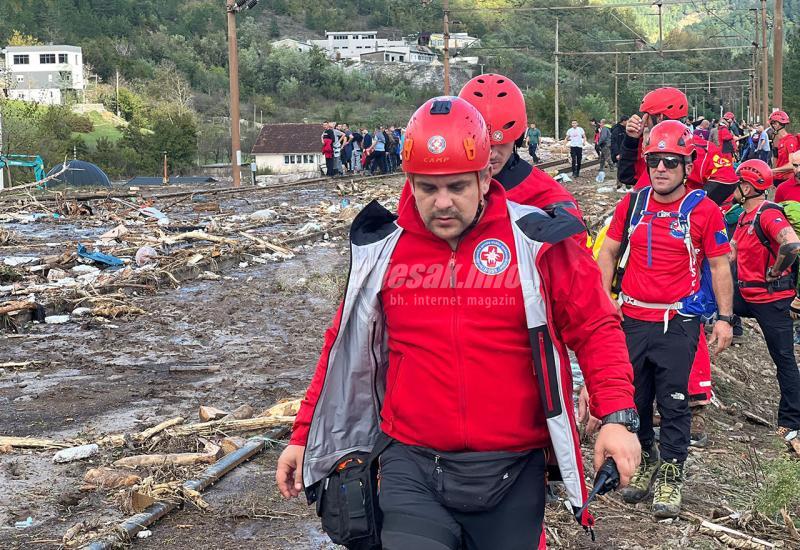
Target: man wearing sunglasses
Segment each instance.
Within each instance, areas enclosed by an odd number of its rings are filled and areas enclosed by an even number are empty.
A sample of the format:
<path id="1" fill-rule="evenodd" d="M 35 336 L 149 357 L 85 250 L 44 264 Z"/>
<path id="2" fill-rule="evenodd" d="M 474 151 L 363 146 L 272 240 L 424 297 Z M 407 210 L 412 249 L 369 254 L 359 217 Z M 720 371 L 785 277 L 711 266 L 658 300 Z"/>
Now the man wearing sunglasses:
<path id="1" fill-rule="evenodd" d="M 732 337 L 732 280 L 727 255 L 730 249 L 721 212 L 715 203 L 701 194 L 688 192 L 686 181 L 693 168 L 694 149 L 692 133 L 679 121 L 660 122 L 649 132 L 643 151 L 651 186 L 637 193 L 630 193 L 618 204 L 598 259 L 605 289 L 610 294 L 620 255 L 625 265 L 620 294 L 623 327 L 634 372 L 635 400 L 641 421 L 639 434 L 643 461 L 622 498 L 631 503 L 643 501 L 654 488 L 653 513 L 658 518 L 676 517 L 680 512 L 684 462 L 688 455 L 691 419 L 687 387 L 701 329 L 698 317 L 689 314 L 684 302 L 701 292 L 701 266 L 704 258 L 708 259 L 719 315 L 709 342 L 719 352 L 730 344 Z M 652 419 L 654 398 L 661 416 L 660 451 L 656 447 Z M 684 201 L 694 200 L 689 216 L 684 209 Z M 640 205 L 637 216 L 631 201 Z M 628 245 L 622 250 L 625 232 Z"/>
<path id="2" fill-rule="evenodd" d="M 628 186 L 634 185 L 634 189 L 639 190 L 651 184 L 650 175 L 641 152 L 644 138 L 654 125 L 665 120 L 686 120 L 689 109 L 687 96 L 680 90 L 672 87 L 662 87 L 645 94 L 640 107 L 641 115 L 633 115 L 628 121 L 625 138 L 622 145 L 618 167 L 618 180 Z M 731 162 L 716 144 L 694 137 L 694 159 L 687 171 L 686 184 L 689 190 L 704 189 L 709 198 L 727 211 L 738 179 Z M 707 439 L 703 411 L 703 407 L 710 403 L 712 392 L 710 357 L 704 332 L 700 333 L 697 353 L 689 381 L 689 390 L 693 415 L 691 433 L 692 445 L 701 447 L 706 445 Z M 736 326 L 736 334 L 741 334 L 741 326 Z M 700 126 L 702 116 L 696 122 Z"/>
<path id="3" fill-rule="evenodd" d="M 792 321 L 790 313 L 796 294 L 796 281 L 792 267 L 800 251 L 800 240 L 779 206 L 766 200 L 765 191 L 773 186 L 773 175 L 769 166 L 761 160 L 755 159 L 742 163 L 737 170 L 740 180 L 734 198 L 743 205 L 744 213 L 739 219 L 732 243 L 732 259 L 737 269 L 737 291 L 734 302 L 735 310 L 740 315 L 755 318 L 761 328 L 771 357 L 776 366 L 780 392 L 778 411 L 778 434 L 791 449 L 800 455 L 800 375 L 794 354 Z"/>

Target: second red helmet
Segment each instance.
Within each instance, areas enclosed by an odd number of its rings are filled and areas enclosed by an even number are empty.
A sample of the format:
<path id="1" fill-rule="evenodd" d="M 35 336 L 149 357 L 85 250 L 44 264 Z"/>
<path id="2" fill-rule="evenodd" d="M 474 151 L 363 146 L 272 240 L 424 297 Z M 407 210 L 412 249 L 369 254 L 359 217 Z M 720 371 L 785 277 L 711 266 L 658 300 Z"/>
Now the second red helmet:
<path id="1" fill-rule="evenodd" d="M 451 96 L 443 96 L 428 100 L 413 114 L 407 125 L 402 152 L 402 167 L 405 172 L 413 174 L 445 175 L 480 171 L 489 165 L 491 150 L 486 123 L 478 110 L 470 103 L 460 98 Z"/>
<path id="2" fill-rule="evenodd" d="M 767 163 L 759 159 L 751 159 L 740 164 L 736 171 L 738 176 L 754 187 L 759 191 L 763 191 L 770 188 L 773 184 L 773 176 L 772 171 Z"/>
<path id="3" fill-rule="evenodd" d="M 644 96 L 640 107 L 640 111 L 653 115 L 663 114 L 667 119 L 677 120 L 688 115 L 688 101 L 686 95 L 679 89 L 672 87 L 663 87 L 651 91 Z"/>
<path id="4" fill-rule="evenodd" d="M 655 125 L 651 130 L 644 144 L 643 151 L 644 155 L 655 153 L 670 153 L 687 157 L 692 156 L 695 151 L 695 147 L 692 133 L 687 126 L 676 120 L 665 120 L 660 123 Z"/>
<path id="5" fill-rule="evenodd" d="M 480 75 L 470 80 L 461 90 L 459 97 L 468 101 L 478 109 L 484 118 L 489 129 L 491 144 L 503 144 L 515 141 L 522 136 L 527 126 L 527 116 L 524 98 L 520 89 L 511 79 L 502 75 L 489 73 Z"/>
<path id="6" fill-rule="evenodd" d="M 790 119 L 787 113 L 781 110 L 778 110 L 771 113 L 769 117 L 769 123 L 774 121 L 784 125 L 790 124 Z"/>

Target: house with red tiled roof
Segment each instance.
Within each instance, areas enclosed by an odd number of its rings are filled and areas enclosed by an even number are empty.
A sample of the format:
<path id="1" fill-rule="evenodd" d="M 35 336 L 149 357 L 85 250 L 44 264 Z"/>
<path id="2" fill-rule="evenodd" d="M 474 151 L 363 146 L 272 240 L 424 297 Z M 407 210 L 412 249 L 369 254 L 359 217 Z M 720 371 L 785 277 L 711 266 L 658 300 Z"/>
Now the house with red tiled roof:
<path id="1" fill-rule="evenodd" d="M 312 172 L 319 173 L 320 165 L 324 166 L 325 160 L 321 152 L 322 144 L 321 140 L 322 130 L 322 124 L 288 123 L 268 124 L 263 125 L 251 152 L 255 158 L 257 170 L 269 169 L 273 174 L 282 174 Z"/>

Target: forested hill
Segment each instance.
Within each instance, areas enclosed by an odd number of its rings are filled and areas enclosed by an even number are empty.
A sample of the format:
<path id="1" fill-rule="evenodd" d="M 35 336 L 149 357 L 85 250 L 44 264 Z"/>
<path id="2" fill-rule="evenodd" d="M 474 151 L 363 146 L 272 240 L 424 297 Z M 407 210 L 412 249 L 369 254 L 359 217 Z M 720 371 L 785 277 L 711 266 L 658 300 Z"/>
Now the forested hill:
<path id="1" fill-rule="evenodd" d="M 226 157 L 227 57 L 224 0 L 1 0 L 0 5 L 0 45 L 12 40 L 81 45 L 91 78 L 86 98 L 116 109 L 112 83 L 118 70 L 122 78 L 121 107 L 123 117 L 139 128 L 152 129 L 159 115 L 173 107 L 194 119 L 201 161 L 222 161 Z M 283 37 L 303 38 L 322 37 L 325 30 L 378 30 L 380 37 L 397 37 L 441 30 L 441 0 L 337 0 L 331 3 L 314 0 L 263 0 L 253 9 L 237 16 L 243 118 L 252 118 L 254 110 L 264 122 L 332 118 L 360 123 L 403 122 L 413 107 L 438 90 L 417 90 L 401 78 L 375 78 L 329 62 L 320 53 L 305 54 L 270 48 L 270 41 Z M 643 0 L 643 8 L 540 10 L 548 6 L 610 5 L 631 0 L 450 0 L 452 32 L 466 32 L 483 40 L 480 48 L 469 48 L 463 55 L 479 56 L 484 70 L 507 73 L 525 89 L 531 117 L 538 119 L 545 133 L 553 130 L 555 17 L 559 17 L 561 52 L 628 51 L 637 46 L 631 40 L 645 37 L 644 49 L 655 49 L 658 32 L 657 11 Z M 753 34 L 752 0 L 696 0 L 663 8 L 664 48 L 747 45 Z M 561 60 L 562 117 L 614 116 L 614 56 L 565 55 Z M 702 70 L 750 66 L 751 49 L 732 49 L 688 54 L 619 56 L 620 71 Z M 619 88 L 619 112 L 633 111 L 645 90 L 669 81 L 652 77 L 625 77 Z M 732 87 L 692 92 L 692 103 L 708 114 L 740 101 L 740 90 Z M 786 79 L 794 78 L 796 37 L 792 21 L 800 16 L 800 0 L 785 0 L 788 41 Z M 785 85 L 786 107 L 800 106 L 800 93 Z M 705 82 L 703 75 L 690 75 L 679 82 Z M 196 151 L 186 153 L 186 159 L 197 158 Z M 244 150 L 253 132 L 246 132 Z"/>

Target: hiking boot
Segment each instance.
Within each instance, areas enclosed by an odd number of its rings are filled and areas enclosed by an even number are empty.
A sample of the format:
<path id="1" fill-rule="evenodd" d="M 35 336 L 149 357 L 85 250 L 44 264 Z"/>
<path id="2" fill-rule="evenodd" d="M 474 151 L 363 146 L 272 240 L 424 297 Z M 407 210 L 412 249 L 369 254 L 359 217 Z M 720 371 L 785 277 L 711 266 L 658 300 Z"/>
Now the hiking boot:
<path id="1" fill-rule="evenodd" d="M 653 485 L 654 477 L 659 468 L 660 462 L 657 449 L 654 445 L 650 451 L 642 450 L 641 461 L 628 486 L 621 490 L 621 495 L 624 501 L 631 504 L 640 502 L 646 498 L 649 494 Z"/>
<path id="2" fill-rule="evenodd" d="M 777 431 L 777 435 L 782 438 L 788 449 L 800 457 L 800 433 L 796 430 L 784 427 L 779 427 Z"/>
<path id="3" fill-rule="evenodd" d="M 683 464 L 674 459 L 672 460 L 663 462 L 658 469 L 654 486 L 654 493 L 652 510 L 655 518 L 676 518 L 680 513 L 682 498 L 681 494 L 683 482 Z"/>
<path id="4" fill-rule="evenodd" d="M 708 443 L 708 438 L 705 427 L 705 405 L 699 405 L 690 407 L 692 418 L 690 430 L 690 446 L 701 448 L 706 446 Z"/>

